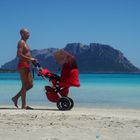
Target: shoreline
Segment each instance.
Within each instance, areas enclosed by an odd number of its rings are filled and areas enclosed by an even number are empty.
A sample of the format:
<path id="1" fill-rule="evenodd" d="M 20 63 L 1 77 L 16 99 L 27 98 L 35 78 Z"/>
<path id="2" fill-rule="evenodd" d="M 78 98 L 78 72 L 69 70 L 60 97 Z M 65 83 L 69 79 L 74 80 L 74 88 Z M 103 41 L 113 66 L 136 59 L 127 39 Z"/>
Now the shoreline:
<path id="1" fill-rule="evenodd" d="M 88 72 L 79 72 L 79 74 L 130 74 L 134 75 L 132 74 L 137 75 L 137 74 L 140 75 L 140 71 L 136 72 L 124 72 L 110 71 L 99 71 L 95 72 L 97 71 L 93 72 L 95 71 L 90 72 L 86 71 Z M 0 73 L 18 73 L 18 71 L 16 70 L 7 70 L 9 69 L 6 70 L 0 69 Z M 59 73 L 59 71 L 54 71 L 54 73 Z"/>
<path id="2" fill-rule="evenodd" d="M 98 105 L 86 103 L 74 103 L 74 108 L 73 106 L 72 110 L 75 109 L 92 109 L 90 110 L 95 109 L 102 109 L 109 110 L 107 109 L 112 110 L 130 110 L 134 111 L 135 110 L 137 111 L 138 110 L 139 112 L 140 108 L 139 106 L 129 106 L 115 105 L 109 106 L 111 105 Z M 39 108 L 45 109 L 48 110 L 46 109 L 51 109 L 58 110 L 57 105 L 56 107 L 56 103 L 42 102 L 44 103 L 30 103 L 27 105 L 31 107 L 35 110 Z M 3 109 L 19 109 L 20 111 L 21 107 L 21 104 L 18 105 L 18 108 L 15 107 L 13 103 L 8 103 L 10 104 L 6 103 L 8 104 L 1 104 L 0 106 L 0 110 Z"/>
<path id="3" fill-rule="evenodd" d="M 122 140 L 120 139 L 127 140 L 133 140 L 131 139 L 140 140 L 140 110 L 136 109 L 123 109 L 101 108 L 92 108 L 76 107 L 69 111 L 60 111 L 51 107 L 39 106 L 32 106 L 36 109 L 32 110 L 27 110 L 17 109 L 10 105 L 4 107 L 0 105 L 0 125 L 1 123 L 0 132 L 0 139 L 9 140 L 13 140 L 17 139 L 22 140 L 26 139 L 28 140 L 32 139 L 37 140 L 98 140 Z"/>
<path id="4" fill-rule="evenodd" d="M 104 104 L 98 105 L 90 103 L 84 103 L 74 102 L 74 107 L 72 108 L 87 109 L 105 109 L 120 110 L 140 110 L 140 107 L 138 106 L 118 105 L 105 105 L 107 104 L 103 105 Z M 52 109 L 56 109 L 56 110 L 58 109 L 56 105 L 56 103 L 53 103 L 49 101 L 45 101 L 47 102 L 42 102 L 38 103 L 32 102 L 30 103 L 29 101 L 28 106 L 34 107 L 33 108 L 35 109 L 39 107 L 40 108 L 47 109 L 51 108 Z M 0 105 L 0 109 L 5 108 L 9 109 L 11 108 L 16 109 L 16 108 L 12 102 L 10 103 L 5 103 Z M 18 109 L 22 108 L 21 107 L 21 103 L 20 102 L 18 106 L 20 107 Z"/>

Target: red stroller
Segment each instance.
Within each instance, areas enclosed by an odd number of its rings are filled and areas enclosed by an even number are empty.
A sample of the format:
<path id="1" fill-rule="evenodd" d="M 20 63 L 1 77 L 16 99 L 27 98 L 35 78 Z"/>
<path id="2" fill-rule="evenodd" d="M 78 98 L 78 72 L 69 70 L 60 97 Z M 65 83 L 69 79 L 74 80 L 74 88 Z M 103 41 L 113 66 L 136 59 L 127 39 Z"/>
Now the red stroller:
<path id="1" fill-rule="evenodd" d="M 51 82 L 52 86 L 45 86 L 45 89 L 46 95 L 49 101 L 56 103 L 58 109 L 61 110 L 69 110 L 73 108 L 74 104 L 73 100 L 69 97 L 68 98 L 69 88 L 72 86 L 78 87 L 80 86 L 78 76 L 78 70 L 79 69 L 75 68 L 70 69 L 68 65 L 66 64 L 63 65 L 61 76 L 55 75 L 57 74 L 52 73 L 47 69 L 43 69 L 40 65 L 39 63 L 33 63 L 33 65 L 37 68 L 38 72 L 38 76 L 42 76 L 45 79 L 49 80 Z"/>

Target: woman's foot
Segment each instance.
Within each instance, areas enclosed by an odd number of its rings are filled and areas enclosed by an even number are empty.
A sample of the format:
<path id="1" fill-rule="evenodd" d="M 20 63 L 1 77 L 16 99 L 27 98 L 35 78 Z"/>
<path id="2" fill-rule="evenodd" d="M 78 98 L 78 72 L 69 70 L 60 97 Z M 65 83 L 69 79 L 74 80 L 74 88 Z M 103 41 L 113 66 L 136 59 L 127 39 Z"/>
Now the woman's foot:
<path id="1" fill-rule="evenodd" d="M 17 101 L 18 103 L 18 98 L 17 100 L 14 96 L 11 100 L 12 100 L 14 104 L 18 109 Z"/>
<path id="2" fill-rule="evenodd" d="M 22 107 L 22 109 L 28 110 L 32 110 L 34 109 L 29 106 L 24 106 L 26 107 Z"/>

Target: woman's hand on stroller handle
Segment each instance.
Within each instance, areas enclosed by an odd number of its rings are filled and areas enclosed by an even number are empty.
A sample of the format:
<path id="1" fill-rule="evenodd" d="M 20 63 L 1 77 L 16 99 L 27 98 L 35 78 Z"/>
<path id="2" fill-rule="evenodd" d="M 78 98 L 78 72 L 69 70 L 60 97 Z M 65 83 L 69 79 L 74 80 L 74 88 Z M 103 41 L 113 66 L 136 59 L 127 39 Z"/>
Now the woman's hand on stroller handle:
<path id="1" fill-rule="evenodd" d="M 39 61 L 35 58 L 31 57 L 30 59 L 32 63 L 35 63 Z"/>
<path id="2" fill-rule="evenodd" d="M 42 68 L 37 59 L 36 59 L 32 61 L 32 64 L 37 68 L 42 69 Z"/>

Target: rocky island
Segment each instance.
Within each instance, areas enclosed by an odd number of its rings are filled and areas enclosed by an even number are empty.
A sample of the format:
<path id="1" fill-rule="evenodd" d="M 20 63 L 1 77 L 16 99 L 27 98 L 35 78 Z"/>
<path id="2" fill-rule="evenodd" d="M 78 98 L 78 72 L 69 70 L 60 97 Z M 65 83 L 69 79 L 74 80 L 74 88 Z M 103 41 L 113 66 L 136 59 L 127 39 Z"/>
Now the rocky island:
<path id="1" fill-rule="evenodd" d="M 100 44 L 96 43 L 92 43 L 88 45 L 84 45 L 80 43 L 68 43 L 65 48 L 62 48 L 67 51 L 76 57 L 79 69 L 80 72 L 83 73 L 139 73 L 140 71 L 140 69 L 135 66 L 125 57 L 121 51 L 117 50 L 112 47 L 108 45 Z M 43 67 L 45 67 L 55 72 L 58 71 L 59 67 L 56 63 L 53 57 L 53 53 L 59 49 L 57 48 L 46 48 L 48 49 L 36 50 L 32 50 L 31 52 L 33 57 L 37 58 Z M 12 60 L 8 62 L 1 66 L 1 69 L 16 70 L 18 60 L 17 57 Z"/>

